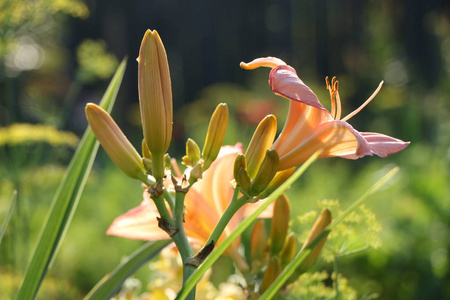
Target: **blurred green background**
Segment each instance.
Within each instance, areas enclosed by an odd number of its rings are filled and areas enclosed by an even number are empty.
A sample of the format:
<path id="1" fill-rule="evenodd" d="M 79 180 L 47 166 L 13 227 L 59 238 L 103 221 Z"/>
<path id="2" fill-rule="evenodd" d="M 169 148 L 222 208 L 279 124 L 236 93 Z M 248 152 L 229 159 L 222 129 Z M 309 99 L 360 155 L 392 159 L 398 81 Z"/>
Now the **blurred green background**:
<path id="1" fill-rule="evenodd" d="M 325 199 L 339 199 L 344 206 L 354 200 L 393 165 L 402 169 L 390 186 L 373 196 L 367 204 L 376 214 L 382 225 L 382 247 L 340 260 L 340 270 L 360 293 L 368 290 L 378 293 L 380 299 L 450 299 L 450 175 L 450 4 L 446 1 L 398 1 L 392 0 L 336 1 L 268 0 L 256 1 L 186 1 L 54 0 L 18 1 L 0 0 L 0 222 L 6 216 L 14 189 L 18 192 L 16 205 L 10 225 L 0 246 L 0 299 L 7 299 L 17 288 L 56 189 L 86 124 L 84 109 L 86 102 L 98 102 L 119 60 L 128 57 L 127 72 L 112 115 L 137 148 L 142 138 L 138 108 L 136 59 L 142 35 L 147 28 L 158 30 L 167 50 L 171 71 L 175 110 L 173 144 L 170 149 L 171 156 L 181 158 L 187 136 L 202 145 L 209 117 L 217 103 L 228 102 L 232 113 L 225 143 L 248 142 L 257 123 L 268 113 L 276 114 L 281 129 L 288 102 L 272 94 L 267 84 L 268 70 L 243 71 L 238 62 L 265 56 L 278 56 L 295 68 L 303 81 L 311 87 L 327 107 L 329 98 L 324 81 L 325 76 L 338 76 L 344 115 L 356 108 L 371 94 L 381 80 L 386 83 L 375 100 L 350 122 L 357 130 L 379 132 L 412 142 L 405 151 L 384 159 L 369 157 L 354 161 L 339 159 L 325 159 L 316 163 L 289 192 L 294 216 L 316 209 L 318 201 Z M 78 299 L 88 291 L 125 256 L 138 247 L 142 242 L 106 236 L 104 232 L 116 216 L 141 203 L 141 185 L 122 175 L 101 149 L 71 226 L 38 297 L 44 299 Z M 144 281 L 148 276 L 144 267 L 137 276 Z M 322 263 L 315 268 L 332 270 L 332 266 Z"/>

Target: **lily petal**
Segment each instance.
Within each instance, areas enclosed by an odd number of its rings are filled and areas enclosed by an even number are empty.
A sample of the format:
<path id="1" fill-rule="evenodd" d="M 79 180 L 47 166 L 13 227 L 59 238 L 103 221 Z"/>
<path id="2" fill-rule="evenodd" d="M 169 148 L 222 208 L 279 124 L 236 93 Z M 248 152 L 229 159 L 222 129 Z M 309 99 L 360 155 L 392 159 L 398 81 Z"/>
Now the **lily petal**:
<path id="1" fill-rule="evenodd" d="M 269 78 L 269 84 L 273 92 L 286 98 L 295 101 L 301 102 L 306 104 L 320 109 L 324 111 L 329 114 L 329 113 L 323 106 L 320 102 L 318 98 L 315 94 L 298 76 L 294 68 L 287 65 L 282 65 L 271 70 Z M 331 113 L 330 116 L 331 119 Z"/>
<path id="2" fill-rule="evenodd" d="M 406 148 L 411 142 L 405 142 L 399 139 L 394 138 L 389 136 L 378 133 L 366 132 L 361 132 L 360 134 L 366 141 L 370 150 L 372 156 L 374 154 L 380 157 L 386 157 L 392 154 L 398 153 Z M 362 156 L 358 152 L 354 155 L 343 156 L 344 158 L 351 159 L 356 159 Z"/>

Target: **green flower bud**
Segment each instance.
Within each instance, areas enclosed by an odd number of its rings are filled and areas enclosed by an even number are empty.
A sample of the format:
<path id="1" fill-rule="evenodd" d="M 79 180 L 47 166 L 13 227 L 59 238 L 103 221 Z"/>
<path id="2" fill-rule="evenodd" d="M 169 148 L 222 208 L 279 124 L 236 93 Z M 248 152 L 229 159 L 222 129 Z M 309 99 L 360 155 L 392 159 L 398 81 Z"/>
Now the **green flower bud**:
<path id="1" fill-rule="evenodd" d="M 186 143 L 186 155 L 182 158 L 182 162 L 184 165 L 192 167 L 198 163 L 201 155 L 199 146 L 197 145 L 195 141 L 189 138 Z"/>
<path id="2" fill-rule="evenodd" d="M 225 135 L 227 127 L 229 115 L 228 108 L 224 102 L 218 105 L 211 118 L 209 125 L 205 142 L 202 153 L 202 157 L 204 161 L 203 170 L 206 171 L 214 160 L 216 159 L 222 145 Z"/>
<path id="3" fill-rule="evenodd" d="M 261 200 L 269 196 L 291 176 L 295 171 L 295 167 L 289 169 L 277 172 L 276 174 L 265 190 L 258 196 Z"/>
<path id="4" fill-rule="evenodd" d="M 271 285 L 281 272 L 281 266 L 279 258 L 275 256 L 276 257 L 272 257 L 270 261 L 264 274 L 264 276 L 259 290 L 261 294 L 265 292 L 270 285 Z"/>
<path id="5" fill-rule="evenodd" d="M 278 256 L 284 245 L 288 230 L 289 226 L 290 214 L 290 205 L 287 196 L 283 194 L 275 202 L 272 220 L 271 226 L 270 241 L 270 250 L 271 256 Z"/>
<path id="6" fill-rule="evenodd" d="M 277 172 L 279 160 L 278 153 L 274 150 L 266 150 L 266 154 L 264 159 L 261 164 L 255 178 L 252 181 L 252 188 L 249 195 L 256 196 L 266 189 L 269 184 L 272 180 Z"/>
<path id="7" fill-rule="evenodd" d="M 245 154 L 247 161 L 247 170 L 251 178 L 254 178 L 256 176 L 258 169 L 262 162 L 265 156 L 267 149 L 269 149 L 273 142 L 276 134 L 277 127 L 276 118 L 272 115 L 268 115 L 261 121 L 255 131 Z"/>

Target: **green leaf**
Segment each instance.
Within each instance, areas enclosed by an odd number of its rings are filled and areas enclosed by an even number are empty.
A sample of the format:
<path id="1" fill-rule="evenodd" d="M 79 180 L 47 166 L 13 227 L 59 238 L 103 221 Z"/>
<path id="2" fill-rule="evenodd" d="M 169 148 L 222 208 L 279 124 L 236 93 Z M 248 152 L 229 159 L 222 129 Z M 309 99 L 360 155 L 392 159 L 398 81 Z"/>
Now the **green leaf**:
<path id="1" fill-rule="evenodd" d="M 81 141 L 71 161 L 67 171 L 54 197 L 51 207 L 30 261 L 27 268 L 23 282 L 16 298 L 22 300 L 34 299 L 43 280 L 55 257 L 70 223 L 77 206 L 78 202 L 94 160 L 99 144 L 89 127 L 85 132 Z M 125 58 L 118 68 L 107 89 L 100 103 L 103 108 L 110 112 L 114 104 L 123 76 L 126 64 Z"/>
<path id="2" fill-rule="evenodd" d="M 292 183 L 294 183 L 307 169 L 317 158 L 320 153 L 316 152 L 285 182 L 266 199 L 263 204 L 250 215 L 243 220 L 231 233 L 231 234 L 222 241 L 213 252 L 209 255 L 198 269 L 194 271 L 178 294 L 175 300 L 181 300 L 185 299 L 189 293 L 195 286 L 204 274 L 213 264 L 226 250 L 232 243 L 239 236 L 256 220 L 260 213 L 272 203 L 288 189 Z"/>
<path id="3" fill-rule="evenodd" d="M 298 253 L 290 263 L 286 267 L 280 274 L 272 283 L 259 299 L 260 300 L 268 300 L 273 298 L 277 292 L 289 278 L 294 272 L 302 262 L 325 235 L 329 233 L 332 228 L 345 219 L 345 217 L 358 207 L 372 194 L 376 191 L 388 181 L 391 177 L 397 173 L 398 168 L 394 168 L 384 176 L 365 192 L 360 198 L 355 201 L 340 215 L 319 235 L 302 251 Z"/>
<path id="4" fill-rule="evenodd" d="M 169 240 L 160 240 L 162 241 L 149 242 L 138 249 L 128 257 L 123 260 L 121 264 L 116 267 L 112 273 L 107 275 L 100 281 L 97 284 L 84 299 L 87 300 L 102 300 L 111 298 L 118 290 L 126 279 L 131 275 L 141 266 L 155 256 L 172 241 Z"/>
<path id="5" fill-rule="evenodd" d="M 11 202 L 9 210 L 7 214 L 6 215 L 1 227 L 0 228 L 0 245 L 5 232 L 11 218 L 12 214 L 14 210 L 15 205 L 17 196 L 17 191 L 15 190 L 11 198 Z"/>

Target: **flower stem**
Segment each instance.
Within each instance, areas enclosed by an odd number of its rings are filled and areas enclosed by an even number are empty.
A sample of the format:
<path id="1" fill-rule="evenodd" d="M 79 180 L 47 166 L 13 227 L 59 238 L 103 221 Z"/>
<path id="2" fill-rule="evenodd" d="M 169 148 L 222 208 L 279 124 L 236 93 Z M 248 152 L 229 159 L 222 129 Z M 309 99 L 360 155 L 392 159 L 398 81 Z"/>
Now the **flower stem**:
<path id="1" fill-rule="evenodd" d="M 239 188 L 235 188 L 235 190 L 232 199 L 229 204 L 219 221 L 216 225 L 213 231 L 205 244 L 208 245 L 212 240 L 216 244 L 225 228 L 231 219 L 234 215 L 243 205 L 247 203 L 248 197 L 244 195 L 238 199 L 237 198 L 239 194 Z"/>
<path id="2" fill-rule="evenodd" d="M 190 276 L 196 269 L 194 266 L 186 264 L 187 259 L 193 257 L 194 255 L 192 248 L 188 240 L 184 227 L 184 203 L 186 192 L 176 192 L 175 201 L 174 216 L 175 226 L 178 231 L 172 238 L 178 249 L 183 263 L 183 285 Z M 186 299 L 195 299 L 195 287 L 190 293 Z"/>

